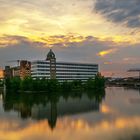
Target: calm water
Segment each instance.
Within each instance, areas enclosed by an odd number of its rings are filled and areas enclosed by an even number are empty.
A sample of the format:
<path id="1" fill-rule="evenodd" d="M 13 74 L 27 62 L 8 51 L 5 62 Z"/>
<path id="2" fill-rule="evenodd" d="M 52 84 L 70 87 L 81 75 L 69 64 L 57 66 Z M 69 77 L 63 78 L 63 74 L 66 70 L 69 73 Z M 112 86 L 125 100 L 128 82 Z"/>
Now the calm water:
<path id="1" fill-rule="evenodd" d="M 80 93 L 68 95 L 64 93 L 60 96 L 55 94 L 51 95 L 39 94 L 40 93 L 28 94 L 30 93 L 23 94 L 11 93 L 6 95 L 0 94 L 0 140 L 140 140 L 140 91 L 133 89 L 127 89 L 115 87 L 106 88 L 105 92 L 100 93 L 100 97 L 97 93 L 91 94 L 93 93 L 81 94 Z"/>

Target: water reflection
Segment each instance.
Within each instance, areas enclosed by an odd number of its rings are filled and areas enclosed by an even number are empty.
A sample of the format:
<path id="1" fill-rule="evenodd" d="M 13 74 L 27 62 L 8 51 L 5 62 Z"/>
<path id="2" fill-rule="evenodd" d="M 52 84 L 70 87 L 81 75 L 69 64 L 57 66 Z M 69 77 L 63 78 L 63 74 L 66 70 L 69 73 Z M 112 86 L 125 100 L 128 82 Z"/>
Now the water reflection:
<path id="1" fill-rule="evenodd" d="M 5 112 L 14 111 L 18 112 L 19 117 L 23 119 L 27 119 L 29 118 L 37 120 L 42 120 L 47 119 L 49 125 L 51 129 L 54 129 L 56 125 L 57 119 L 59 117 L 89 112 L 94 111 L 99 111 L 99 106 L 102 101 L 103 98 L 105 98 L 105 91 L 96 91 L 95 93 L 91 92 L 85 93 L 52 93 L 48 94 L 40 93 L 12 93 L 2 94 L 3 100 L 3 107 Z"/>
<path id="2" fill-rule="evenodd" d="M 1 96 L 0 103 L 0 140 L 64 140 L 72 140 L 70 139 L 79 140 L 140 140 L 140 103 L 138 102 L 140 98 L 139 91 L 134 89 L 127 89 L 119 87 L 111 87 L 106 89 L 106 93 L 102 92 L 100 95 L 99 92 L 93 93 L 73 93 L 51 94 L 45 95 L 47 94 L 33 93 L 19 93 L 10 93 Z"/>

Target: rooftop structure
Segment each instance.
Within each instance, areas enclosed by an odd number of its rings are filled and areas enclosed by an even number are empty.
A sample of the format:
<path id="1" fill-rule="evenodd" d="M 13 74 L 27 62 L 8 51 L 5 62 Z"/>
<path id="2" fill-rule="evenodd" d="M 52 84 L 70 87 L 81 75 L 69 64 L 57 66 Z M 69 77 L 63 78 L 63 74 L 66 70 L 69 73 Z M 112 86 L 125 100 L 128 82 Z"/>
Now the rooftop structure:
<path id="1" fill-rule="evenodd" d="M 47 56 L 46 60 L 55 59 L 56 59 L 55 56 L 55 55 L 52 50 L 51 48 L 49 52 L 47 55 Z"/>

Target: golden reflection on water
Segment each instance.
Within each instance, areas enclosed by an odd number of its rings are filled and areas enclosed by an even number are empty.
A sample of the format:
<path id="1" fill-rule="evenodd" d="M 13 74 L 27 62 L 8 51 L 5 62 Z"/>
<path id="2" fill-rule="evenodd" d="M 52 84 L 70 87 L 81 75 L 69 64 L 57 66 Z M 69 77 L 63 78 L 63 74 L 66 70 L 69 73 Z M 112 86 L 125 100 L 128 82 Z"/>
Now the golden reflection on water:
<path id="1" fill-rule="evenodd" d="M 105 114 L 113 112 L 113 110 L 108 106 L 104 104 L 102 106 L 101 104 L 100 111 Z"/>
<path id="2" fill-rule="evenodd" d="M 80 140 L 117 140 L 121 138 L 122 139 L 131 139 L 131 136 L 135 135 L 140 133 L 140 117 L 134 117 L 130 118 L 119 118 L 115 120 L 110 121 L 102 120 L 101 122 L 94 124 L 89 123 L 83 119 L 74 120 L 69 118 L 67 118 L 59 119 L 54 130 L 50 129 L 50 127 L 47 120 L 45 120 L 37 122 L 33 122 L 22 128 L 19 125 L 16 121 L 8 122 L 4 120 L 0 122 L 0 140 L 73 140 L 71 139 Z"/>

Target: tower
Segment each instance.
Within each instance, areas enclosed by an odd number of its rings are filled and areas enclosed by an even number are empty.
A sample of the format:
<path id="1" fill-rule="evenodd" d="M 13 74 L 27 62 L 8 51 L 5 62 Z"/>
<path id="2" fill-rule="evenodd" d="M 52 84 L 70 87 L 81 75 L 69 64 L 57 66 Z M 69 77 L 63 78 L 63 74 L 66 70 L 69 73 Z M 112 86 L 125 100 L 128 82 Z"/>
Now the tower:
<path id="1" fill-rule="evenodd" d="M 56 79 L 56 60 L 55 55 L 51 49 L 50 48 L 49 54 L 48 52 L 46 60 L 49 61 L 50 67 L 50 79 Z"/>

